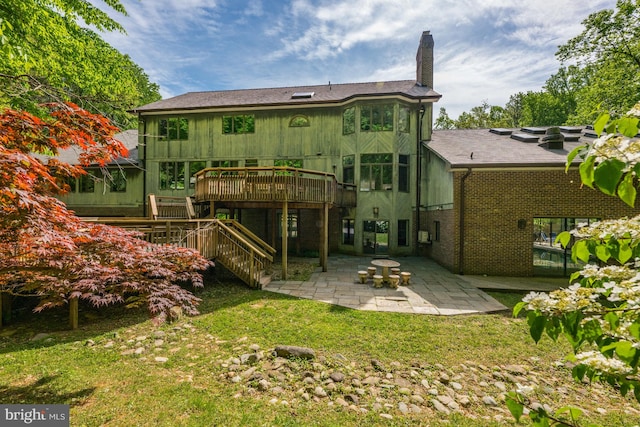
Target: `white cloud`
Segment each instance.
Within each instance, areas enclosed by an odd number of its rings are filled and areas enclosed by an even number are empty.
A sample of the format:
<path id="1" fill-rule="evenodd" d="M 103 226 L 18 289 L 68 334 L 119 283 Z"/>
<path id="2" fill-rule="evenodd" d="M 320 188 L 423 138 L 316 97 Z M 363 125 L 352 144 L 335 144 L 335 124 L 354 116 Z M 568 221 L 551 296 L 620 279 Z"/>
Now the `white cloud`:
<path id="1" fill-rule="evenodd" d="M 560 67 L 554 56 L 557 47 L 583 30 L 581 23 L 591 13 L 601 9 L 615 7 L 615 0 L 539 0 L 528 2 L 508 0 L 230 0 L 122 0 L 129 17 L 113 15 L 127 30 L 128 35 L 105 34 L 106 40 L 123 52 L 129 54 L 161 87 L 164 96 L 176 95 L 187 91 L 296 85 L 362 81 L 411 79 L 415 77 L 415 55 L 421 31 L 430 30 L 435 40 L 435 89 L 444 95 L 440 102 L 453 118 L 485 100 L 493 104 L 504 105 L 510 95 L 521 91 L 539 90 L 546 79 Z"/>

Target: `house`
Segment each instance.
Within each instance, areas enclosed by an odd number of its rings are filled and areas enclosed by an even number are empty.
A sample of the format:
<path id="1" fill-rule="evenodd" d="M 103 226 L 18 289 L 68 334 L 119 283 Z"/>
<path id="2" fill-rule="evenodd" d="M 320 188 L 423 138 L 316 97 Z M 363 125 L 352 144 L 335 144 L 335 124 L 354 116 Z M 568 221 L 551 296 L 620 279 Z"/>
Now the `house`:
<path id="1" fill-rule="evenodd" d="M 486 129 L 433 131 L 432 140 L 423 143 L 425 150 L 425 179 L 426 195 L 421 213 L 423 226 L 431 235 L 431 244 L 423 248 L 423 254 L 432 258 L 452 271 L 461 274 L 475 274 L 525 276 L 566 276 L 579 267 L 572 263 L 570 253 L 553 242 L 559 232 L 574 228 L 577 224 L 639 214 L 638 209 L 631 208 L 618 199 L 582 185 L 577 166 L 579 159 L 565 172 L 566 157 L 576 146 L 591 143 L 596 136 L 592 129 L 580 127 L 542 128 L 526 127 L 521 129 Z M 551 138 L 555 131 L 558 138 Z"/>
<path id="2" fill-rule="evenodd" d="M 415 80 L 356 83 L 188 93 L 142 106 L 135 110 L 139 117 L 139 163 L 145 171 L 144 194 L 179 197 L 193 196 L 201 211 L 208 215 L 233 217 L 279 250 L 286 245 L 288 251 L 303 254 L 317 253 L 321 248 L 322 224 L 327 224 L 329 250 L 347 253 L 381 255 L 407 255 L 416 252 L 418 221 L 416 206 L 420 203 L 420 144 L 431 137 L 433 105 L 442 96 L 433 90 L 433 37 L 428 31 L 422 34 L 418 47 Z M 267 193 L 280 191 L 285 187 L 267 186 L 287 175 L 305 183 L 304 198 L 288 193 L 286 209 L 279 200 L 258 194 L 261 185 Z M 331 186 L 334 179 L 343 199 L 348 195 L 349 203 L 329 199 L 326 206 L 310 197 L 315 185 Z M 197 185 L 200 178 L 207 181 L 206 195 L 200 194 Z M 281 242 L 283 223 L 287 226 L 289 239 Z M 242 196 L 231 197 L 229 191 L 242 191 Z M 215 187 L 217 193 L 209 193 Z"/>
<path id="3" fill-rule="evenodd" d="M 416 80 L 355 83 L 188 93 L 136 108 L 139 124 L 137 143 L 129 133 L 122 136 L 132 148 L 129 159 L 121 159 L 107 168 L 117 179 L 92 184 L 79 180 L 64 201 L 81 216 L 149 216 L 148 196 L 190 198 L 199 217 L 235 219 L 282 254 L 320 255 L 321 263 L 329 252 L 378 256 L 421 255 L 432 258 L 455 273 L 499 275 L 568 275 L 574 267 L 566 251 L 554 244 L 554 236 L 578 223 L 633 214 L 637 212 L 615 199 L 581 186 L 576 166 L 565 173 L 566 156 L 573 147 L 595 139 L 591 130 L 577 127 L 432 131 L 433 105 L 442 96 L 433 90 L 433 36 L 426 30 L 421 36 L 416 55 Z"/>

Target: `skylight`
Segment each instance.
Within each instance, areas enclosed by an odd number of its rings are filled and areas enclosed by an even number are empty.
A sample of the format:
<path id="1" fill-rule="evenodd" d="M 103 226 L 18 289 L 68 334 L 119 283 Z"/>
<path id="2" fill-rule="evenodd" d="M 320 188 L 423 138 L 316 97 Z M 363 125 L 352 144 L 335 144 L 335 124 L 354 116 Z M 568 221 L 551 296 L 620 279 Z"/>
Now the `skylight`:
<path id="1" fill-rule="evenodd" d="M 311 98 L 314 94 L 315 93 L 311 91 L 309 92 L 295 92 L 291 97 L 292 99 Z"/>

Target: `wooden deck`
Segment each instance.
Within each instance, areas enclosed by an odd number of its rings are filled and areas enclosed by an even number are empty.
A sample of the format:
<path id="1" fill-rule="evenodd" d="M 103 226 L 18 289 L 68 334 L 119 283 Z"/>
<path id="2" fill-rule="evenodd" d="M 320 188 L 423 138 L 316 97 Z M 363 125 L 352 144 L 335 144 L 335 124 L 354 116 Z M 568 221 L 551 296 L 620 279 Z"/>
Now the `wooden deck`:
<path id="1" fill-rule="evenodd" d="M 324 204 L 340 207 L 356 207 L 356 196 L 355 185 L 339 183 L 333 174 L 287 167 L 250 167 L 248 168 L 208 168 L 196 173 L 195 195 L 196 202 L 226 202 L 230 204 L 246 204 L 256 207 L 266 206 L 275 202 L 288 202 L 290 207 L 301 207 L 318 208 Z"/>

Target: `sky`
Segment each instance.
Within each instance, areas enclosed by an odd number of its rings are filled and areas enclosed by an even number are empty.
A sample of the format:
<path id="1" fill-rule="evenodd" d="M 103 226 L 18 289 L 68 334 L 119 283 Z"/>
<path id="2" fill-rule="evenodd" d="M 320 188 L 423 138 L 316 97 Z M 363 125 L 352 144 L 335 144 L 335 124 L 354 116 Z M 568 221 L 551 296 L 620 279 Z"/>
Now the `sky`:
<path id="1" fill-rule="evenodd" d="M 562 64 L 554 57 L 558 47 L 583 30 L 582 22 L 594 11 L 616 8 L 614 0 L 235 0 L 121 0 L 129 16 L 108 11 L 125 29 L 127 33 L 105 33 L 103 38 L 121 52 L 129 55 L 160 88 L 163 98 L 198 91 L 277 87 L 415 79 L 415 57 L 422 32 L 428 30 L 434 37 L 434 89 L 443 96 L 434 109 L 436 115 L 443 106 L 451 118 L 457 118 L 459 114 L 483 103 L 504 106 L 512 94 L 541 89 L 545 82 Z M 102 2 L 93 1 L 102 8 L 108 10 Z"/>

